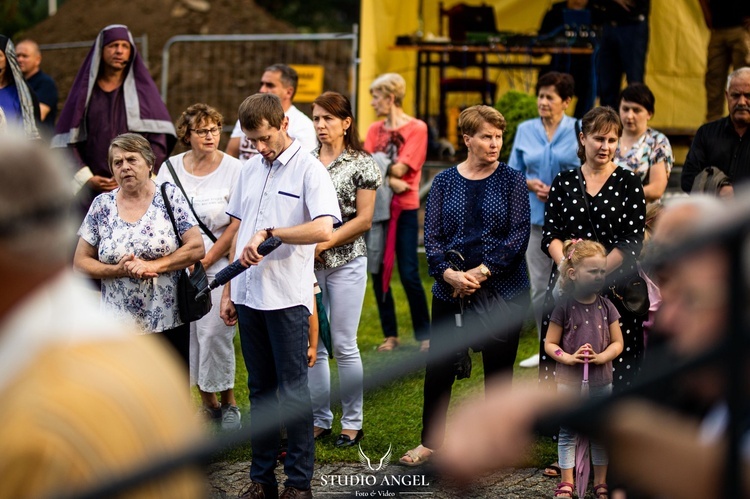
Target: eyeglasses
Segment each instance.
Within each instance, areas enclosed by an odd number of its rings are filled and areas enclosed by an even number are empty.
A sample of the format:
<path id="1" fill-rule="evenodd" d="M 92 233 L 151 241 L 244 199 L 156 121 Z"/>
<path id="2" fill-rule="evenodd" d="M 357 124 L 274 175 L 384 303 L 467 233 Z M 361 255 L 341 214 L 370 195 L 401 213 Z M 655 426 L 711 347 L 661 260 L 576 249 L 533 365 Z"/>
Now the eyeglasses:
<path id="1" fill-rule="evenodd" d="M 220 128 L 215 126 L 209 129 L 190 129 L 190 131 L 194 132 L 197 136 L 201 138 L 205 138 L 209 133 L 214 136 L 218 136 L 221 132 Z"/>

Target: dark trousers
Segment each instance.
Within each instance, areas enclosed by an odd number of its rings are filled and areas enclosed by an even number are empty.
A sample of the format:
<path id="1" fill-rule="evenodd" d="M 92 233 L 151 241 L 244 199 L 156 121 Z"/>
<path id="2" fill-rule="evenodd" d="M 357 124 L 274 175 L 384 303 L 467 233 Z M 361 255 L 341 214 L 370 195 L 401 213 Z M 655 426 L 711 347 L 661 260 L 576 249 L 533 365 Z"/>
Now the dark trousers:
<path id="1" fill-rule="evenodd" d="M 274 470 L 280 443 L 279 422 L 282 418 L 287 427 L 288 448 L 284 467 L 287 478 L 285 486 L 309 490 L 313 473 L 314 455 L 313 420 L 308 381 L 307 353 L 309 325 L 309 313 L 306 307 L 300 306 L 270 311 L 257 310 L 237 304 L 238 320 L 242 351 L 247 369 L 251 406 L 251 444 L 253 456 L 250 472 L 251 479 L 262 484 L 277 485 Z"/>
<path id="2" fill-rule="evenodd" d="M 625 74 L 628 84 L 639 82 L 644 82 L 645 72 L 645 63 L 649 37 L 648 19 L 636 24 L 617 26 L 605 26 L 597 59 L 600 105 L 609 106 L 618 111 L 618 101 L 621 85 L 622 75 Z"/>
<path id="3" fill-rule="evenodd" d="M 420 341 L 428 339 L 430 326 L 426 295 L 420 278 L 417 251 L 419 229 L 417 215 L 418 210 L 404 210 L 399 217 L 396 229 L 396 257 L 400 278 L 406 294 L 411 314 L 412 324 L 416 339 Z M 378 308 L 381 324 L 385 337 L 398 337 L 395 306 L 391 289 L 387 293 L 383 294 L 382 271 L 376 274 L 372 274 L 373 288 Z"/>
<path id="4" fill-rule="evenodd" d="M 468 333 L 467 329 L 456 327 L 455 316 L 460 310 L 458 305 L 432 297 L 432 328 L 424 384 L 424 398 L 421 442 L 426 448 L 437 449 L 444 443 L 445 423 L 455 377 L 453 357 L 442 361 L 434 357 L 444 349 L 446 342 L 451 342 L 457 337 L 465 337 Z M 529 305 L 528 289 L 507 303 L 511 312 L 508 321 L 513 321 L 513 325 L 503 339 L 489 338 L 483 340 L 482 359 L 485 377 L 485 386 L 494 375 L 501 374 L 511 375 L 516 357 L 522 323 Z"/>
<path id="5" fill-rule="evenodd" d="M 158 333 L 174 350 L 179 356 L 183 362 L 187 373 L 188 372 L 189 366 L 190 327 L 190 324 L 188 323 Z"/>

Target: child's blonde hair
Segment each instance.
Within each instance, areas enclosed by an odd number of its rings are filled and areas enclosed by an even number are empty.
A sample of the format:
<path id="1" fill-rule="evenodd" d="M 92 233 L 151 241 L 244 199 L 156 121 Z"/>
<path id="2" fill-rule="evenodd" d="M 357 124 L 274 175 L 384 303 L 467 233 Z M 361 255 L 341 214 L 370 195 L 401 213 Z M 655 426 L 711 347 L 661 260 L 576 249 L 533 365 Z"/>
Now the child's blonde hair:
<path id="1" fill-rule="evenodd" d="M 563 253 L 564 257 L 559 269 L 560 273 L 558 280 L 560 289 L 563 293 L 570 293 L 573 289 L 573 282 L 568 275 L 568 269 L 575 268 L 585 259 L 594 256 L 602 256 L 606 258 L 607 254 L 606 250 L 603 245 L 595 241 L 580 239 L 574 239 L 572 240 L 566 240 L 563 244 Z"/>

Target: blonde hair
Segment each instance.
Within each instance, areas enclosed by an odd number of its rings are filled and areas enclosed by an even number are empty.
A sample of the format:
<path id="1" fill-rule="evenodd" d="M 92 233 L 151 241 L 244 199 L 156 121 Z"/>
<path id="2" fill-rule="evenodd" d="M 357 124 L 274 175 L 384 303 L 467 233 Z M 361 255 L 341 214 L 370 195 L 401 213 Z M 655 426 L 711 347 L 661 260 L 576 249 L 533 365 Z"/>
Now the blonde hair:
<path id="1" fill-rule="evenodd" d="M 606 258 L 607 254 L 606 250 L 603 245 L 595 241 L 578 239 L 566 240 L 563 244 L 563 260 L 560 265 L 558 282 L 561 290 L 565 295 L 573 291 L 574 284 L 568 275 L 568 270 L 577 268 L 585 259 L 595 256 L 602 256 Z"/>
<path id="2" fill-rule="evenodd" d="M 394 96 L 394 104 L 398 107 L 402 107 L 404 98 L 406 91 L 406 84 L 404 79 L 400 74 L 394 73 L 386 73 L 376 78 L 370 86 L 370 92 L 377 91 L 389 96 Z"/>

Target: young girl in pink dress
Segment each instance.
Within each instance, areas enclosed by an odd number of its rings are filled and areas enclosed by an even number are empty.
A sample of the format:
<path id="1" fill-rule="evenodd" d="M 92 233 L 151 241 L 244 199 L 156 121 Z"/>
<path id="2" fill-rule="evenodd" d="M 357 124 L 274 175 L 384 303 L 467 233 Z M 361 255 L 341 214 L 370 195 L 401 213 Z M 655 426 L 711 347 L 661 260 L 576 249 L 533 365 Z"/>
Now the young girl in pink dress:
<path id="1" fill-rule="evenodd" d="M 589 397 L 606 397 L 612 392 L 612 362 L 623 350 L 623 339 L 619 321 L 620 316 L 613 303 L 599 293 L 605 281 L 607 256 L 605 248 L 598 242 L 578 239 L 565 241 L 563 248 L 564 259 L 560 266 L 559 286 L 561 290 L 561 297 L 552 313 L 544 347 L 547 354 L 557 362 L 555 376 L 559 393 L 567 393 L 574 397 L 580 395 L 586 365 Z M 555 491 L 554 497 L 573 497 L 576 454 L 576 436 L 569 428 L 561 427 L 559 432 L 558 453 L 562 480 Z M 608 498 L 606 479 L 608 460 L 604 447 L 592 440 L 591 450 L 594 472 L 594 497 L 599 498 Z"/>

